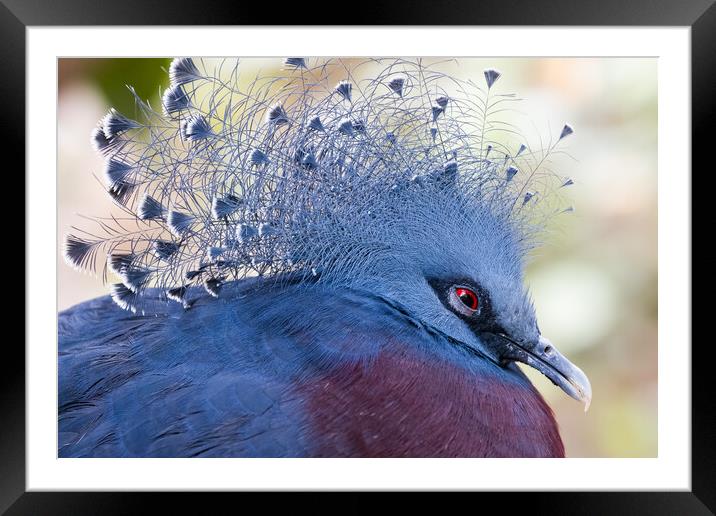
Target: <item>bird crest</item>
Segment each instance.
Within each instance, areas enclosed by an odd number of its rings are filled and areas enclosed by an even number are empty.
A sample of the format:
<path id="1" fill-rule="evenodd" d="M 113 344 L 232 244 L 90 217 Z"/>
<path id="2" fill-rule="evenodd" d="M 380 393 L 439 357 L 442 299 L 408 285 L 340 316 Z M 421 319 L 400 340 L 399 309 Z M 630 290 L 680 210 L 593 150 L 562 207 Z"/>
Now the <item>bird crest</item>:
<path id="1" fill-rule="evenodd" d="M 533 150 L 502 115 L 519 98 L 500 92 L 500 71 L 488 68 L 478 80 L 462 81 L 440 70 L 442 64 L 400 59 L 332 60 L 285 58 L 280 71 L 261 75 L 237 59 L 174 59 L 169 69 L 170 84 L 156 109 L 135 94 L 136 112 L 133 118 L 111 109 L 92 132 L 92 144 L 105 159 L 104 182 L 107 192 L 122 209 L 123 216 L 94 219 L 95 228 L 73 228 L 65 243 L 65 258 L 72 266 L 101 273 L 111 284 L 112 299 L 125 310 L 144 311 L 144 298 L 150 295 L 191 307 L 191 292 L 197 287 L 218 298 L 225 283 L 254 275 L 352 285 L 389 267 L 409 266 L 408 260 L 430 252 L 431 235 L 469 234 L 481 221 L 500 228 L 522 255 L 532 248 L 547 218 L 572 208 L 556 208 L 556 190 L 573 182 L 550 171 L 547 163 L 573 128 L 565 124 L 558 137 Z"/>

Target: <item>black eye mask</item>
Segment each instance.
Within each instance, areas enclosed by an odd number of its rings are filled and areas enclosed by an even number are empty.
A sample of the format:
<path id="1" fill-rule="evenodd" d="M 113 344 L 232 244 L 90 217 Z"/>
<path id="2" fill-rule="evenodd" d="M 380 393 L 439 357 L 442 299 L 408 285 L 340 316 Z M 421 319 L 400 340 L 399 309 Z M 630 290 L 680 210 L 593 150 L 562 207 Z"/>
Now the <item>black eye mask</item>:
<path id="1" fill-rule="evenodd" d="M 504 331 L 497 322 L 493 309 L 490 297 L 487 291 L 470 278 L 459 277 L 450 279 L 438 278 L 427 278 L 428 283 L 433 289 L 440 300 L 447 309 L 454 313 L 467 324 L 474 333 L 482 333 L 486 332 L 495 333 L 504 333 Z M 455 309 L 451 303 L 449 297 L 452 290 L 463 287 L 468 288 L 477 295 L 478 309 L 473 313 L 468 315 L 462 311 Z"/>

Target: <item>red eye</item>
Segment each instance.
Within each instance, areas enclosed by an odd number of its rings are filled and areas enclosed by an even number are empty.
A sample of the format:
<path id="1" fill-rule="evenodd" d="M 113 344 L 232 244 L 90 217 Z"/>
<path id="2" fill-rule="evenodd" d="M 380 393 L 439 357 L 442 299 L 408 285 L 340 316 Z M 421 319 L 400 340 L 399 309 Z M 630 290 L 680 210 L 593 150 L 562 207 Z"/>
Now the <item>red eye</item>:
<path id="1" fill-rule="evenodd" d="M 469 289 L 463 287 L 459 287 L 455 289 L 455 294 L 466 307 L 473 311 L 477 310 L 479 305 L 478 300 L 476 293 Z"/>

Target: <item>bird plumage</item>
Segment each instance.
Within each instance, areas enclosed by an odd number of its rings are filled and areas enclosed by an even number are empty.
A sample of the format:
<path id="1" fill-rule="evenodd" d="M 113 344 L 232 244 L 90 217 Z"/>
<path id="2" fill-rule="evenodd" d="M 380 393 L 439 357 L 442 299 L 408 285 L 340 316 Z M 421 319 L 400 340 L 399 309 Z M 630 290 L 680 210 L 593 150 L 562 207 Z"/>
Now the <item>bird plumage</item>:
<path id="1" fill-rule="evenodd" d="M 547 218 L 562 212 L 548 192 L 573 183 L 547 169 L 557 144 L 574 130 L 569 125 L 544 149 L 532 150 L 523 142 L 510 142 L 515 128 L 495 118 L 514 97 L 494 91 L 500 72 L 485 70 L 483 86 L 457 80 L 417 60 L 370 60 L 357 64 L 289 58 L 281 75 L 247 75 L 237 60 L 174 59 L 160 112 L 137 98 L 139 121 L 111 110 L 91 135 L 94 145 L 106 158 L 106 188 L 127 216 L 96 220 L 100 231 L 75 230 L 66 240 L 65 255 L 71 265 L 117 276 L 109 297 L 90 301 L 60 314 L 60 456 L 562 456 L 564 452 L 553 414 L 514 362 L 530 363 L 573 397 L 589 402 L 592 393 L 584 374 L 560 355 L 540 333 L 523 277 L 524 262 Z M 373 75 L 358 80 L 359 68 Z"/>

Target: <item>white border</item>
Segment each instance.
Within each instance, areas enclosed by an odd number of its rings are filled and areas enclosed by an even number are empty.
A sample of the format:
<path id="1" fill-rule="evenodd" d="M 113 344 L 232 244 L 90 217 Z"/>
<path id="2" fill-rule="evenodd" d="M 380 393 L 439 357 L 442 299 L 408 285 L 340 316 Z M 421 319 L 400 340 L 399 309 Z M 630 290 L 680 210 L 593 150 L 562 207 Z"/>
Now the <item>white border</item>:
<path id="1" fill-rule="evenodd" d="M 690 490 L 690 228 L 690 28 L 679 28 L 176 28 L 56 28 L 34 27 L 27 29 L 27 139 L 28 237 L 27 356 L 27 490 L 196 489 L 200 490 L 259 489 L 542 489 Z M 666 317 L 659 318 L 658 458 L 650 459 L 208 459 L 56 459 L 56 307 L 55 248 L 57 240 L 55 188 L 51 188 L 56 156 L 56 57 L 221 55 L 281 56 L 288 55 L 397 56 L 658 56 L 659 168 L 659 309 Z"/>

